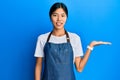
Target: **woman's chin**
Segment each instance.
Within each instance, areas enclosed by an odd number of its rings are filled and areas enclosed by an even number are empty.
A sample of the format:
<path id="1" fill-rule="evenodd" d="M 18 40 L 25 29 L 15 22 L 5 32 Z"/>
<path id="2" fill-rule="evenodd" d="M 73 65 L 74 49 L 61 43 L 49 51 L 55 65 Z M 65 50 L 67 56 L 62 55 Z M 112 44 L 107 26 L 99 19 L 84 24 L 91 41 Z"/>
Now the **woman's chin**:
<path id="1" fill-rule="evenodd" d="M 55 29 L 59 30 L 65 28 L 62 26 L 56 26 Z"/>

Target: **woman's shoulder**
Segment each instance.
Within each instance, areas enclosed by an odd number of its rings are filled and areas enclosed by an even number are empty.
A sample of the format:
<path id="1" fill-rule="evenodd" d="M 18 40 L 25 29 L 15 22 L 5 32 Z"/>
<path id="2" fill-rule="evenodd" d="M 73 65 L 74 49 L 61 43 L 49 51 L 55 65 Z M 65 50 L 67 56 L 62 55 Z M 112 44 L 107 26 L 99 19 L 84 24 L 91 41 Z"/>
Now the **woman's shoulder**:
<path id="1" fill-rule="evenodd" d="M 41 34 L 38 36 L 39 41 L 40 40 L 46 40 L 50 32 L 45 33 Z"/>
<path id="2" fill-rule="evenodd" d="M 69 32 L 68 33 L 71 38 L 80 38 L 80 37 L 77 33 Z"/>

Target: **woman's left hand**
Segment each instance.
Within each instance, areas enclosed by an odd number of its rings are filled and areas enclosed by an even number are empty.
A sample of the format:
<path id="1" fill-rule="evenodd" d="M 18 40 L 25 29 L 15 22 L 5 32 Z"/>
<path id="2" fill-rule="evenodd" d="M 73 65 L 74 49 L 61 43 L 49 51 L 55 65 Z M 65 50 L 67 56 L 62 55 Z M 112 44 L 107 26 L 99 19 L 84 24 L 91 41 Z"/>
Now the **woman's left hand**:
<path id="1" fill-rule="evenodd" d="M 105 44 L 106 46 L 106 44 L 111 45 L 111 42 L 98 41 L 93 41 L 90 43 L 90 47 L 93 47 L 99 45 Z"/>

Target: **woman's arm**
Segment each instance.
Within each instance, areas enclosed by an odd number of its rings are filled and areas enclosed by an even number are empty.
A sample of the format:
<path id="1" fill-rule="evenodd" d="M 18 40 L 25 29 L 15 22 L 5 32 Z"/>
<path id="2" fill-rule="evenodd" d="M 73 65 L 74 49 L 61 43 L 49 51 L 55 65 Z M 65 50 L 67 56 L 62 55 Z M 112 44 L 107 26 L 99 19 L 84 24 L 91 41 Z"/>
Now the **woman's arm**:
<path id="1" fill-rule="evenodd" d="M 35 80 L 40 80 L 41 79 L 41 75 L 40 77 L 42 70 L 42 57 L 38 57 L 36 61 L 35 72 Z"/>
<path id="2" fill-rule="evenodd" d="M 95 46 L 103 44 L 112 44 L 109 42 L 98 41 L 94 41 L 90 43 L 89 47 L 86 52 L 83 58 L 79 57 L 76 57 L 75 59 L 75 63 L 77 71 L 82 72 L 83 69 L 90 55 L 92 48 Z"/>

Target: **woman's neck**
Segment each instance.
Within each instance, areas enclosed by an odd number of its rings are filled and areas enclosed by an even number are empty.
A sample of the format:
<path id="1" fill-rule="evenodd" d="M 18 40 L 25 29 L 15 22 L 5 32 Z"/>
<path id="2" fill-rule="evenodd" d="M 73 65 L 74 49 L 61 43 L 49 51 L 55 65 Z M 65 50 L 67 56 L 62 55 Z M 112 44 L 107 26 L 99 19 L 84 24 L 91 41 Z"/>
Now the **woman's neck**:
<path id="1" fill-rule="evenodd" d="M 58 30 L 54 29 L 52 33 L 52 35 L 58 36 L 62 36 L 65 35 L 65 30 L 63 29 Z"/>

